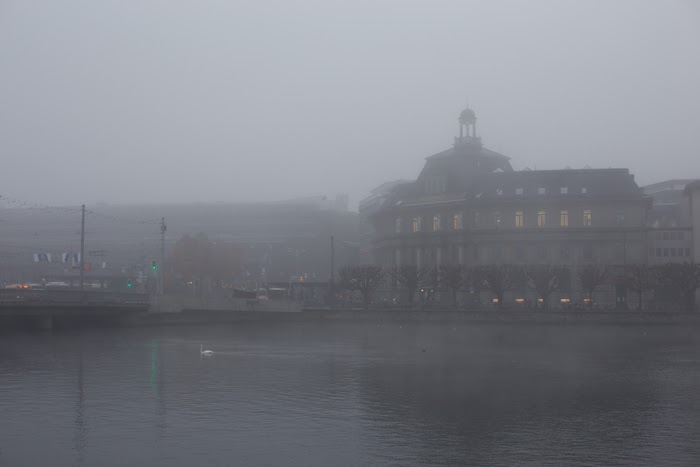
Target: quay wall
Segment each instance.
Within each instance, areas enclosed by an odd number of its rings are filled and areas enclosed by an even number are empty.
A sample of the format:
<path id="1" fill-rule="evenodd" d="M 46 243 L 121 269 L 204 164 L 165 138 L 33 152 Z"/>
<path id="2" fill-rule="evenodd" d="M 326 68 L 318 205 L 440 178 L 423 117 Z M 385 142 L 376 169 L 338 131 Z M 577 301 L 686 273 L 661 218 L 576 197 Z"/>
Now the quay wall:
<path id="1" fill-rule="evenodd" d="M 314 309 L 298 311 L 234 311 L 212 310 L 184 310 L 180 312 L 170 312 L 137 314 L 124 317 L 122 324 L 136 326 L 150 326 L 253 323 L 263 322 L 270 323 L 285 323 L 289 322 L 304 323 L 327 322 L 370 323 L 442 323 L 446 324 L 469 323 L 511 323 L 534 324 L 669 324 L 700 325 L 700 312 L 642 312 L 634 311 L 616 312 L 612 311 L 598 312 L 584 312 L 562 311 L 553 312 L 509 311 L 440 311 L 398 310 L 342 310 Z"/>

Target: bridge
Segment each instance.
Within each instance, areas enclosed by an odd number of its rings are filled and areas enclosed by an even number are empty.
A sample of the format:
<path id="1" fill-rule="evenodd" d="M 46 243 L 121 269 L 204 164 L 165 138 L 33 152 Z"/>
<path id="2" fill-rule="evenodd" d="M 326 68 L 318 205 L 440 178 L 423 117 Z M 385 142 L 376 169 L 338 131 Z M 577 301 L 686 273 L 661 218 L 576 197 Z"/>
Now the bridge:
<path id="1" fill-rule="evenodd" d="M 53 327 L 53 318 L 105 317 L 112 318 L 127 314 L 148 311 L 150 303 L 148 294 L 140 293 L 126 293 L 69 289 L 61 290 L 33 289 L 21 289 L 0 289 L 0 318 L 19 319 L 30 319 L 39 324 L 40 328 L 49 329 Z"/>

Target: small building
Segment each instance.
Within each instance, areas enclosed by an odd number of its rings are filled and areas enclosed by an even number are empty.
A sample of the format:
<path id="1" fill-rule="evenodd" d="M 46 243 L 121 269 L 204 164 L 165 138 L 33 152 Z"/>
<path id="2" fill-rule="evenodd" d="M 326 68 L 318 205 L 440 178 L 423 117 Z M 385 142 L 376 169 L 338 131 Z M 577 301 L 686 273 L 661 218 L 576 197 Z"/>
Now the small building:
<path id="1" fill-rule="evenodd" d="M 690 215 L 688 198 L 683 195 L 686 186 L 694 180 L 684 179 L 675 179 L 648 185 L 643 188 L 644 193 L 651 197 L 652 203 L 647 215 L 648 239 L 648 263 L 652 265 L 673 262 L 683 262 L 691 260 L 693 247 L 691 219 Z"/>

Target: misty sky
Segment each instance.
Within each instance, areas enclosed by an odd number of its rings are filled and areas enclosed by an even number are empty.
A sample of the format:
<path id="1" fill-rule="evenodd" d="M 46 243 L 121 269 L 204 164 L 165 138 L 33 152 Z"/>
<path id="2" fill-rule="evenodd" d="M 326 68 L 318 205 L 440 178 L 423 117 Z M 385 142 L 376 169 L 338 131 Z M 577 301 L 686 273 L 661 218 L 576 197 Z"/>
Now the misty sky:
<path id="1" fill-rule="evenodd" d="M 45 204 L 118 203 L 273 200 L 321 194 L 349 193 L 352 205 L 383 181 L 417 177 L 425 157 L 450 147 L 458 129 L 457 118 L 467 99 L 479 118 L 477 128 L 486 146 L 511 157 L 514 168 L 629 167 L 641 185 L 670 178 L 700 177 L 700 2 L 686 1 L 567 1 L 317 1 L 67 0 L 0 0 L 0 194 Z"/>

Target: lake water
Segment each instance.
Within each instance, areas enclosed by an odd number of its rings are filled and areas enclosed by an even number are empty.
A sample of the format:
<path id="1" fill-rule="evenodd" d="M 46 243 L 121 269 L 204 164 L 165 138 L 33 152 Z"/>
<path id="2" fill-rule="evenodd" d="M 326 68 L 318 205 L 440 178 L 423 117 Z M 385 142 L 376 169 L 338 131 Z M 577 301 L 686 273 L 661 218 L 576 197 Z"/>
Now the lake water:
<path id="1" fill-rule="evenodd" d="M 296 323 L 74 331 L 40 335 L 0 335 L 0 466 L 237 465 L 305 466 L 368 465 L 700 465 L 700 329 L 677 326 L 592 326 L 360 324 L 300 324 Z M 200 343 L 217 353 L 211 358 L 201 358 Z"/>

